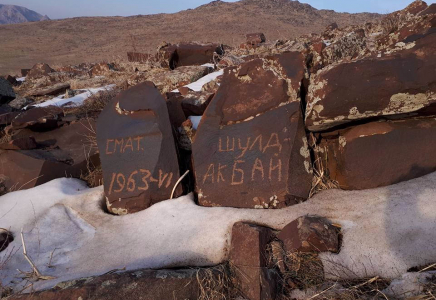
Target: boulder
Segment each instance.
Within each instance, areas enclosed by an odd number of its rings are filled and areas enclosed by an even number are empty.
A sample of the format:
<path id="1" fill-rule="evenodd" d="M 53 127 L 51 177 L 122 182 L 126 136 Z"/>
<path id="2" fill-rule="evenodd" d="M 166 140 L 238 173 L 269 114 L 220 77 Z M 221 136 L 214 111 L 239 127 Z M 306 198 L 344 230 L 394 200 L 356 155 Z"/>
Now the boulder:
<path id="1" fill-rule="evenodd" d="M 274 235 L 271 229 L 241 222 L 233 224 L 231 243 L 229 255 L 229 261 L 230 265 L 233 269 L 234 283 L 235 287 L 244 299 L 259 300 L 275 299 L 278 288 L 278 275 L 274 270 L 270 268 L 268 256 L 268 244 L 273 240 Z"/>
<path id="2" fill-rule="evenodd" d="M 279 208 L 297 203 L 307 198 L 311 187 L 312 175 L 310 156 L 302 115 L 300 99 L 300 84 L 304 76 L 305 68 L 303 55 L 296 52 L 289 52 L 267 58 L 254 60 L 241 65 L 225 69 L 220 88 L 204 113 L 193 142 L 193 161 L 199 205 L 207 206 L 222 206 L 246 208 Z"/>
<path id="3" fill-rule="evenodd" d="M 246 35 L 246 43 L 251 46 L 256 47 L 260 44 L 263 43 L 267 42 L 266 41 L 265 35 L 262 33 L 252 33 Z"/>
<path id="4" fill-rule="evenodd" d="M 9 102 L 15 98 L 16 96 L 14 91 L 10 82 L 5 79 L 1 77 L 0 78 L 0 104 L 4 104 Z"/>
<path id="5" fill-rule="evenodd" d="M 337 181 L 341 189 L 354 190 L 367 189 L 390 185 L 403 181 L 412 179 L 436 171 L 436 157 L 433 152 L 436 147 L 436 120 L 432 118 L 415 118 L 404 120 L 374 122 L 356 126 L 330 133 L 321 135 L 322 139 L 316 154 L 317 158 L 322 161 L 331 180 Z"/>
<path id="6" fill-rule="evenodd" d="M 12 300 L 76 300 L 80 299 L 85 300 L 93 299 L 104 300 L 114 299 L 133 300 L 141 299 L 148 300 L 191 299 L 199 299 L 201 292 L 201 287 L 199 281 L 210 280 L 219 280 L 219 274 L 213 272 L 209 273 L 205 271 L 193 269 L 181 269 L 177 270 L 138 270 L 121 273 L 114 273 L 93 277 L 78 279 L 68 282 L 59 283 L 55 288 L 46 291 L 34 292 L 28 294 L 14 295 L 8 298 Z"/>
<path id="7" fill-rule="evenodd" d="M 21 73 L 22 77 L 26 77 L 29 72 L 31 69 L 21 69 Z"/>
<path id="8" fill-rule="evenodd" d="M 26 93 L 25 97 L 33 97 L 48 96 L 52 95 L 54 96 L 59 95 L 70 89 L 70 84 L 68 83 L 59 83 L 52 86 L 41 88 L 31 90 Z"/>
<path id="9" fill-rule="evenodd" d="M 121 93 L 108 104 L 100 115 L 97 124 L 97 140 L 102 164 L 105 192 L 108 210 L 116 214 L 123 214 L 136 212 L 147 208 L 156 203 L 170 198 L 172 190 L 180 175 L 177 155 L 166 103 L 156 87 L 150 82 L 143 82 Z M 176 190 L 175 197 L 181 195 L 182 189 L 180 184 Z"/>
<path id="10" fill-rule="evenodd" d="M 114 67 L 110 64 L 102 62 L 95 65 L 91 68 L 90 73 L 91 77 L 99 76 L 103 76 L 108 74 L 109 73 L 113 70 L 114 70 Z"/>
<path id="11" fill-rule="evenodd" d="M 327 219 L 316 216 L 303 216 L 286 225 L 277 236 L 283 243 L 284 249 L 288 252 L 325 252 L 329 251 L 335 253 L 339 252 L 339 230 L 331 224 Z"/>
<path id="12" fill-rule="evenodd" d="M 349 122 L 376 117 L 410 113 L 417 113 L 424 108 L 428 108 L 436 103 L 436 35 L 429 33 L 422 36 L 415 36 L 403 49 L 384 57 L 371 57 L 352 62 L 340 64 L 320 70 L 316 75 L 312 76 L 307 97 L 306 120 L 306 127 L 312 131 L 323 131 Z"/>
<path id="13" fill-rule="evenodd" d="M 55 70 L 51 68 L 48 64 L 43 63 L 39 63 L 35 65 L 27 72 L 26 78 L 31 79 L 35 79 L 46 76 L 53 72 L 55 72 Z"/>
<path id="14" fill-rule="evenodd" d="M 224 52 L 222 45 L 218 44 L 210 44 L 188 43 L 184 43 L 175 45 L 167 44 L 163 47 L 158 50 L 158 58 L 161 63 L 162 67 L 168 67 L 172 69 L 182 66 L 200 65 L 208 63 L 213 63 L 214 53 L 223 54 Z"/>
<path id="15" fill-rule="evenodd" d="M 5 150 L 31 150 L 37 148 L 37 144 L 34 138 L 32 137 L 26 137 L 22 138 L 18 138 L 5 143 L 1 143 L 0 145 L 0 149 Z"/>

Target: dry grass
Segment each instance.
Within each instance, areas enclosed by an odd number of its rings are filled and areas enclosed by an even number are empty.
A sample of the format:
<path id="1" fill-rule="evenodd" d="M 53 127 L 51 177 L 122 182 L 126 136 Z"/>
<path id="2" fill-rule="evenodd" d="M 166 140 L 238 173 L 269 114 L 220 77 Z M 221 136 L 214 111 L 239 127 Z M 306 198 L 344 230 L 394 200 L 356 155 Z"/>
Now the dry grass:
<path id="1" fill-rule="evenodd" d="M 340 188 L 339 183 L 336 181 L 330 179 L 328 175 L 322 159 L 319 158 L 314 162 L 313 167 L 313 174 L 314 174 L 311 191 L 310 190 L 309 198 L 313 197 L 316 194 L 324 190 L 332 189 L 336 189 Z"/>
<path id="2" fill-rule="evenodd" d="M 384 34 L 390 34 L 398 30 L 401 24 L 405 21 L 405 17 L 403 14 L 397 13 L 392 13 L 387 15 L 380 21 L 380 24 Z"/>
<path id="3" fill-rule="evenodd" d="M 232 299 L 236 299 L 232 282 L 232 277 L 229 265 L 227 264 L 223 264 L 210 268 L 198 269 L 197 274 L 197 280 L 200 290 L 200 294 L 197 300 L 215 300 Z"/>
<path id="4" fill-rule="evenodd" d="M 64 110 L 65 114 L 83 115 L 87 115 L 92 112 L 101 112 L 104 108 L 113 98 L 117 96 L 120 91 L 118 88 L 110 89 L 98 92 L 92 95 L 86 100 L 84 101 L 83 105 L 66 108 Z"/>

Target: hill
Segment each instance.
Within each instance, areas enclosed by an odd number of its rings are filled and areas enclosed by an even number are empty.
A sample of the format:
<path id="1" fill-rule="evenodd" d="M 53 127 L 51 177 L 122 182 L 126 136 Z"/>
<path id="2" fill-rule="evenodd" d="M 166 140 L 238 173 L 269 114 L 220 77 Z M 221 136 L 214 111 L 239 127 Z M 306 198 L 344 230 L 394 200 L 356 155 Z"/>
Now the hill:
<path id="1" fill-rule="evenodd" d="M 13 5 L 6 5 L 0 4 L 0 24 L 13 24 L 38 21 L 49 20 L 48 16 L 44 16 L 34 11 L 28 9 L 24 7 Z"/>
<path id="2" fill-rule="evenodd" d="M 9 42 L 0 44 L 0 73 L 15 72 L 20 68 L 29 68 L 37 62 L 46 62 L 51 65 L 68 64 L 106 60 L 113 60 L 116 56 L 125 59 L 126 53 L 135 47 L 137 51 L 153 53 L 158 45 L 163 41 L 171 42 L 188 41 L 219 42 L 234 46 L 238 45 L 245 40 L 245 34 L 253 32 L 264 32 L 268 40 L 293 38 L 314 32 L 321 32 L 330 23 L 337 22 L 340 27 L 348 25 L 374 21 L 381 15 L 366 13 L 357 14 L 339 13 L 329 10 L 318 10 L 307 4 L 288 0 L 242 0 L 234 3 L 215 1 L 197 8 L 171 14 L 141 15 L 129 17 L 86 17 L 58 20 L 47 22 L 28 23 L 0 26 L 0 38 Z"/>

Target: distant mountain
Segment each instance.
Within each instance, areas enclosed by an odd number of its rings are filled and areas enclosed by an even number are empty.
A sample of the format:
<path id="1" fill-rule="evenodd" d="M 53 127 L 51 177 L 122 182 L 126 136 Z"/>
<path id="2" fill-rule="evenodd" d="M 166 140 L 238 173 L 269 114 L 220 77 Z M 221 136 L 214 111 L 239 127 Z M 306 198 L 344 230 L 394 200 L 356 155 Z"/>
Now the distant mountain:
<path id="1" fill-rule="evenodd" d="M 39 21 L 50 20 L 48 16 L 44 16 L 34 11 L 28 9 L 24 7 L 13 5 L 6 5 L 0 4 L 0 24 L 12 24 Z"/>

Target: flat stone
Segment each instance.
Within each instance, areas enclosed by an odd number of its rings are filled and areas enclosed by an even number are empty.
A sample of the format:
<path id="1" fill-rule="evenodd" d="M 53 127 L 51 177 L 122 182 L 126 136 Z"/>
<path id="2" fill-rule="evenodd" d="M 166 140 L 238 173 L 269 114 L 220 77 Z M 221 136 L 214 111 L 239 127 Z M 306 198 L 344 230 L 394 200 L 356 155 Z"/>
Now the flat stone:
<path id="1" fill-rule="evenodd" d="M 300 84 L 304 75 L 304 60 L 302 55 L 295 51 L 267 58 L 254 60 L 236 67 L 230 67 L 225 70 L 220 88 L 206 110 L 194 139 L 193 148 L 193 160 L 199 204 L 205 206 L 222 206 L 246 208 L 279 208 L 297 203 L 307 198 L 311 187 L 312 175 L 310 157 L 303 122 L 300 99 Z"/>
<path id="2" fill-rule="evenodd" d="M 270 269 L 267 251 L 267 247 L 274 237 L 272 230 L 268 228 L 240 222 L 233 224 L 232 233 L 232 237 L 229 256 L 229 262 L 233 269 L 234 279 L 237 291 L 239 290 L 244 299 L 256 300 L 267 299 L 275 299 L 278 285 L 277 277 L 274 270 Z"/>
<path id="3" fill-rule="evenodd" d="M 423 109 L 436 104 L 436 34 L 428 34 L 421 36 L 416 36 L 415 40 L 404 46 L 404 50 L 399 50 L 390 55 L 379 58 L 373 57 L 325 68 L 312 76 L 307 97 L 306 120 L 306 127 L 312 131 L 323 131 L 349 122 L 377 117 L 417 112 Z"/>
<path id="4" fill-rule="evenodd" d="M 137 85 L 121 93 L 109 103 L 99 116 L 97 123 L 97 140 L 102 164 L 105 194 L 109 211 L 118 214 L 133 213 L 147 208 L 156 203 L 170 198 L 172 190 L 180 175 L 176 150 L 166 102 L 152 82 L 145 82 Z M 180 185 L 176 191 L 175 196 L 181 195 L 182 189 Z"/>
<path id="5" fill-rule="evenodd" d="M 338 230 L 327 219 L 316 216 L 303 216 L 293 221 L 284 227 L 276 237 L 283 242 L 284 248 L 287 252 L 325 252 L 329 251 L 335 253 L 339 252 L 339 239 Z"/>
<path id="6" fill-rule="evenodd" d="M 34 138 L 32 137 L 28 137 L 24 138 L 20 138 L 9 141 L 10 142 L 0 144 L 0 149 L 7 150 L 31 150 L 36 148 L 37 144 Z"/>
<path id="7" fill-rule="evenodd" d="M 61 108 L 54 106 L 49 106 L 45 107 L 40 107 L 32 108 L 21 113 L 12 120 L 11 125 L 11 131 L 24 128 L 28 128 L 34 131 L 42 131 L 51 130 L 59 127 L 58 122 L 63 115 L 63 111 Z"/>
<path id="8" fill-rule="evenodd" d="M 322 161 L 331 180 L 337 181 L 341 189 L 358 190 L 390 185 L 422 176 L 432 172 L 436 171 L 436 157 L 433 150 L 436 149 L 436 120 L 432 118 L 417 118 L 413 119 L 383 122 L 376 122 L 360 125 L 337 131 L 325 136 L 321 134 L 322 140 L 316 153 L 316 157 Z"/>

